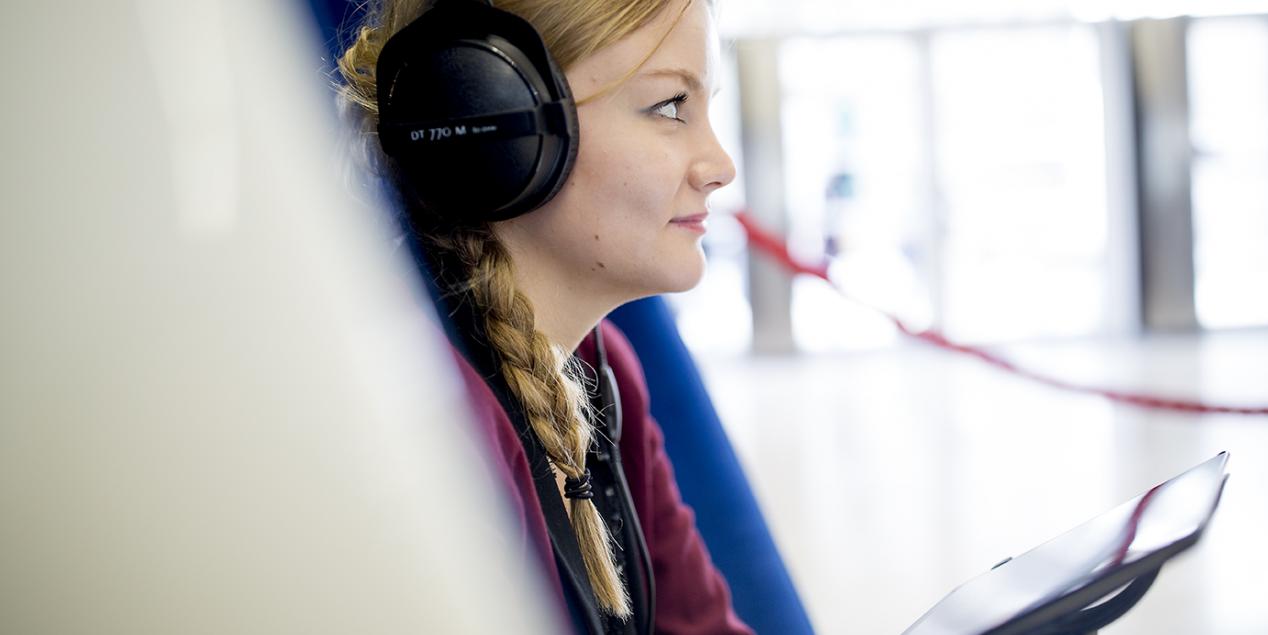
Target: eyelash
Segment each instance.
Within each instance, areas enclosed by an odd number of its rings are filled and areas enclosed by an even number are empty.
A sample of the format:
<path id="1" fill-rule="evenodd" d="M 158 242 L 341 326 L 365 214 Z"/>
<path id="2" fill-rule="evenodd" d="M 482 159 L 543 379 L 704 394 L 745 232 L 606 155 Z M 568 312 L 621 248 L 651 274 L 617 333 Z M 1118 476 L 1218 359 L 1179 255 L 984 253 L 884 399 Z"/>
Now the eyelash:
<path id="1" fill-rule="evenodd" d="M 683 123 L 687 122 L 679 117 L 671 117 L 659 114 L 660 110 L 672 104 L 676 106 L 680 106 L 687 101 L 688 97 L 687 93 L 679 93 L 672 98 L 659 103 L 651 108 L 652 113 L 665 118 L 674 120 Z"/>

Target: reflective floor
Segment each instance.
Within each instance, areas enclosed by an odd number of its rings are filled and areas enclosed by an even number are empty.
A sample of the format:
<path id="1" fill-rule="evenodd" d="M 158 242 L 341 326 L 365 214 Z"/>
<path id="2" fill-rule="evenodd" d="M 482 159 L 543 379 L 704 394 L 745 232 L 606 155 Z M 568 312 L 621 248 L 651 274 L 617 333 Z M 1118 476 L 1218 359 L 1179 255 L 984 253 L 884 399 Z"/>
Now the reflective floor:
<path id="1" fill-rule="evenodd" d="M 817 629 L 824 633 L 900 633 L 950 590 L 1008 556 L 1025 551 L 1224 449 L 1230 451 L 1229 480 L 1219 509 L 1201 544 L 1166 567 L 1154 587 L 1133 611 L 1103 632 L 1112 635 L 1188 633 L 1268 634 L 1268 417 L 1166 413 L 1112 404 L 1103 398 L 1063 392 L 1011 376 L 976 361 L 915 344 L 897 349 L 831 357 L 699 359 L 702 371 Z M 1237 405 L 1268 406 L 1268 331 L 1014 345 L 994 349 L 1025 366 L 1077 382 Z"/>

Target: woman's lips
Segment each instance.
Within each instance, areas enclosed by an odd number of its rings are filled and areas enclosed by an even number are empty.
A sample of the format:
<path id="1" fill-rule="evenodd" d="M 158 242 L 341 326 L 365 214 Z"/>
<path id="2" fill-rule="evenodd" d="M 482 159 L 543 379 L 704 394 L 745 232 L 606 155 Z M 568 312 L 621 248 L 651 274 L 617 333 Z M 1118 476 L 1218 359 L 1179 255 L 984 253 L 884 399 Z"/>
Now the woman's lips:
<path id="1" fill-rule="evenodd" d="M 705 223 L 709 213 L 701 213 L 692 215 L 672 218 L 669 224 L 696 232 L 703 233 L 707 230 Z"/>

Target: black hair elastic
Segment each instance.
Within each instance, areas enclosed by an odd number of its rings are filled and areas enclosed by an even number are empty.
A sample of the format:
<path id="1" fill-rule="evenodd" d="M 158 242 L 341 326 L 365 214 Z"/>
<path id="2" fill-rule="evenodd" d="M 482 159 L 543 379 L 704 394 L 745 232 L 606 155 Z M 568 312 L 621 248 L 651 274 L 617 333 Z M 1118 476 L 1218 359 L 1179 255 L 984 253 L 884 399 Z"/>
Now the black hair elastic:
<path id="1" fill-rule="evenodd" d="M 591 472 L 587 468 L 583 475 L 579 478 L 572 478 L 570 477 L 565 479 L 564 496 L 570 499 L 580 499 L 585 500 L 593 498 L 593 494 L 591 480 Z"/>

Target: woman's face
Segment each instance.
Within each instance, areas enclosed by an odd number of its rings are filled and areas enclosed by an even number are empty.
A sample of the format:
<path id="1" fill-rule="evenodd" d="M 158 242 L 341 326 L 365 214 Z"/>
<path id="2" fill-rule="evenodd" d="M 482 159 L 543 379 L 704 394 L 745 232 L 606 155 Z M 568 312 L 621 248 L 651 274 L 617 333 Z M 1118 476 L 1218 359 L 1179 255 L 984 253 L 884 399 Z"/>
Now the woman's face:
<path id="1" fill-rule="evenodd" d="M 553 200 L 534 212 L 496 225 L 495 232 L 509 248 L 519 274 L 558 286 L 554 293 L 620 302 L 657 293 L 684 291 L 696 285 L 705 271 L 701 243 L 708 194 L 732 181 L 736 173 L 732 161 L 719 144 L 707 116 L 717 71 L 717 40 L 707 2 L 695 0 L 644 65 L 622 86 L 579 107 L 580 144 L 573 172 Z M 681 0 L 668 6 L 654 21 L 611 46 L 573 65 L 566 73 L 575 97 L 580 101 L 621 79 L 651 51 L 682 8 Z"/>

